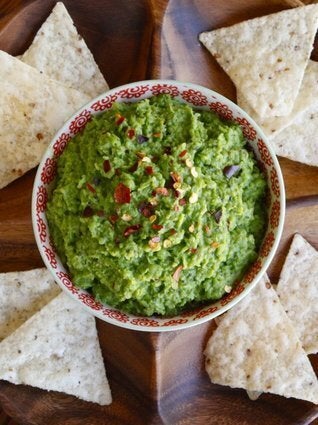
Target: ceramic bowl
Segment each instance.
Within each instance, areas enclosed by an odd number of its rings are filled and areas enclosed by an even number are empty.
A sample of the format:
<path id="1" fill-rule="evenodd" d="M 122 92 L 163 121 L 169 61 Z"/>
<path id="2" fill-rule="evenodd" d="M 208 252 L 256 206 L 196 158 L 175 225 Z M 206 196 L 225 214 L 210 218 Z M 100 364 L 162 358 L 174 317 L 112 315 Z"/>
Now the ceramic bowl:
<path id="1" fill-rule="evenodd" d="M 194 326 L 214 318 L 228 310 L 245 297 L 251 289 L 255 286 L 267 269 L 275 253 L 282 233 L 285 210 L 285 196 L 283 180 L 279 164 L 275 154 L 262 131 L 248 115 L 235 104 L 221 95 L 211 90 L 198 85 L 170 80 L 151 80 L 127 84 L 110 90 L 102 94 L 84 106 L 66 122 L 56 134 L 45 153 L 38 169 L 34 184 L 32 203 L 32 218 L 35 237 L 40 253 L 46 266 L 62 289 L 81 305 L 98 318 L 115 325 L 139 331 L 163 331 L 178 330 Z M 268 206 L 268 225 L 258 256 L 241 281 L 227 294 L 220 300 L 173 317 L 143 317 L 129 314 L 111 306 L 100 303 L 88 292 L 78 288 L 74 285 L 67 269 L 62 263 L 52 243 L 46 217 L 46 206 L 51 187 L 55 177 L 57 160 L 70 140 L 86 126 L 92 116 L 111 108 L 114 102 L 134 102 L 157 95 L 167 93 L 182 102 L 197 108 L 215 111 L 222 119 L 234 121 L 240 125 L 247 141 L 254 152 L 260 167 L 266 176 L 269 189 Z"/>

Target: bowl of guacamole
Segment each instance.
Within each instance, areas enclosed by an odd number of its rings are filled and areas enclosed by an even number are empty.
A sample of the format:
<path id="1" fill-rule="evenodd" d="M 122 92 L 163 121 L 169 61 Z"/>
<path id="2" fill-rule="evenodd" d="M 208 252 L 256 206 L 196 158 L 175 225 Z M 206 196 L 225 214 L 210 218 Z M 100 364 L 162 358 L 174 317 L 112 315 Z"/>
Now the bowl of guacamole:
<path id="1" fill-rule="evenodd" d="M 245 296 L 265 271 L 275 252 L 282 230 L 284 214 L 284 187 L 278 162 L 260 129 L 239 107 L 215 92 L 195 85 L 166 80 L 152 80 L 130 84 L 111 90 L 90 102 L 71 118 L 55 136 L 39 167 L 34 186 L 32 206 L 35 237 L 44 261 L 61 287 L 97 316 L 118 325 L 141 330 L 172 330 L 194 325 L 221 314 Z"/>

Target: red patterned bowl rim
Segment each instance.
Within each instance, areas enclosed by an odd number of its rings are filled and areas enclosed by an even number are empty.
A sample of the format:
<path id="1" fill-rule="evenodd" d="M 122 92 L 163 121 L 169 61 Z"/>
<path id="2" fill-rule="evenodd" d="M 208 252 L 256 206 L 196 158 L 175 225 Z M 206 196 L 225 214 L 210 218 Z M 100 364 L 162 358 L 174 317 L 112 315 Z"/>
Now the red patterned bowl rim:
<path id="1" fill-rule="evenodd" d="M 262 131 L 249 115 L 230 100 L 212 90 L 196 84 L 180 82 L 173 80 L 146 80 L 124 85 L 110 90 L 97 97 L 78 110 L 62 127 L 54 136 L 40 163 L 35 179 L 32 198 L 32 219 L 34 234 L 40 253 L 45 264 L 61 288 L 95 316 L 114 325 L 136 330 L 147 331 L 166 331 L 179 330 L 203 323 L 222 314 L 246 296 L 257 283 L 266 271 L 277 249 L 282 233 L 285 214 L 285 192 L 281 170 L 275 154 Z M 231 292 L 218 301 L 170 318 L 154 317 L 142 317 L 126 313 L 97 301 L 86 291 L 75 287 L 68 273 L 54 249 L 50 236 L 45 214 L 46 204 L 50 186 L 55 176 L 56 160 L 72 137 L 84 128 L 92 115 L 98 114 L 111 107 L 114 102 L 133 102 L 161 94 L 166 93 L 181 101 L 197 108 L 213 110 L 222 118 L 236 121 L 241 127 L 245 136 L 253 150 L 260 165 L 266 175 L 270 194 L 268 201 L 269 217 L 267 230 L 257 259 L 247 272 L 242 280 L 235 285 Z"/>

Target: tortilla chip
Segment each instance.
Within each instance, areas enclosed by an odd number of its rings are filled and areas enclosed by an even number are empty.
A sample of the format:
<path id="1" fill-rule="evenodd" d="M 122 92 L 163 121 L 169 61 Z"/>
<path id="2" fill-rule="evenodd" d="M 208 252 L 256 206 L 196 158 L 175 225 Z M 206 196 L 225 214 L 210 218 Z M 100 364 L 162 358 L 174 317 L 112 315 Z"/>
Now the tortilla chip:
<path id="1" fill-rule="evenodd" d="M 73 395 L 87 401 L 91 401 L 102 405 L 111 404 L 111 393 L 106 376 L 104 364 L 99 344 L 95 321 L 94 317 L 89 314 L 67 295 L 62 292 L 40 311 L 34 315 L 13 333 L 0 343 L 0 378 L 13 383 L 34 386 L 42 389 L 62 392 Z"/>
<path id="2" fill-rule="evenodd" d="M 93 98 L 109 89 L 108 86 L 83 38 L 79 35 L 70 16 L 62 2 L 58 2 L 54 7 L 51 14 L 43 24 L 36 35 L 30 47 L 20 58 L 24 62 L 36 68 L 51 78 L 61 82 L 67 86 L 84 92 L 89 98 Z"/>
<path id="3" fill-rule="evenodd" d="M 285 116 L 291 113 L 297 95 L 299 90 L 312 48 L 314 39 L 318 24 L 318 5 L 310 5 L 297 8 L 285 10 L 281 12 L 242 22 L 227 28 L 223 28 L 200 34 L 200 40 L 212 54 L 228 74 L 240 92 L 244 94 L 246 100 L 260 118 L 275 116 Z"/>
<path id="4" fill-rule="evenodd" d="M 300 234 L 295 234 L 283 267 L 277 287 L 277 292 L 281 302 L 287 314 L 291 320 L 298 334 L 304 348 L 308 354 L 318 352 L 318 253 Z"/>
<path id="5" fill-rule="evenodd" d="M 292 160 L 314 166 L 318 166 L 318 141 L 317 137 L 318 121 L 318 99 L 309 109 L 308 109 L 297 117 L 292 124 L 284 129 L 276 136 L 269 138 L 271 144 L 277 155 L 288 158 Z"/>
<path id="6" fill-rule="evenodd" d="M 258 125 L 260 125 L 265 134 L 269 137 L 274 137 L 282 130 L 291 124 L 295 119 L 298 116 L 305 111 L 317 101 L 318 95 L 318 62 L 316 62 L 309 60 L 300 89 L 293 108 L 290 114 L 284 117 L 273 117 L 261 119 L 253 110 L 248 103 L 241 92 L 237 91 L 237 104 L 243 109 L 255 120 Z"/>
<path id="7" fill-rule="evenodd" d="M 46 305 L 50 301 L 59 294 L 60 290 L 51 275 L 46 268 L 41 268 L 32 270 L 19 272 L 0 273 L 0 341 L 6 337 L 14 331 L 36 312 Z"/>
<path id="8" fill-rule="evenodd" d="M 71 115 L 90 99 L 83 93 L 66 87 L 55 81 L 48 78 L 35 69 L 4 52 L 0 50 L 0 146 L 1 150 L 0 169 L 0 189 L 18 177 L 37 165 L 54 134 Z"/>
<path id="9" fill-rule="evenodd" d="M 291 323 L 284 310 L 275 291 L 265 276 L 246 298 L 226 313 L 208 342 L 205 352 L 206 360 L 206 369 L 212 382 L 216 384 L 226 385 L 235 388 L 243 388 L 251 392 L 268 392 L 288 397 L 293 397 L 318 403 L 318 383 L 316 375 Z"/>

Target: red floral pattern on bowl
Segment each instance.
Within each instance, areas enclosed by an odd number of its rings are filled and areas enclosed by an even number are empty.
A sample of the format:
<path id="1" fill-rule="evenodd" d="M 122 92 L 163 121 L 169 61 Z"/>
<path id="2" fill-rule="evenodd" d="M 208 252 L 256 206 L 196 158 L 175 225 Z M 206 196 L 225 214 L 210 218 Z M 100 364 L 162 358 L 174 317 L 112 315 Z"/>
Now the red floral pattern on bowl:
<path id="1" fill-rule="evenodd" d="M 57 134 L 45 154 L 39 166 L 33 190 L 32 209 L 33 228 L 39 250 L 46 265 L 53 275 L 58 284 L 76 300 L 87 308 L 96 316 L 113 324 L 136 330 L 153 331 L 178 330 L 202 323 L 223 313 L 234 305 L 247 294 L 251 287 L 255 285 L 267 268 L 276 250 L 281 236 L 284 218 L 285 198 L 283 182 L 277 159 L 273 151 L 267 142 L 265 137 L 247 114 L 230 101 L 217 93 L 197 85 L 190 84 L 169 80 L 154 80 L 128 84 L 124 86 L 110 90 L 80 109 L 71 119 L 67 121 Z M 83 130 L 92 117 L 111 107 L 114 102 L 133 102 L 156 95 L 167 93 L 179 100 L 192 106 L 216 112 L 221 118 L 233 120 L 239 124 L 250 146 L 253 150 L 260 167 L 267 179 L 269 190 L 267 202 L 268 214 L 268 228 L 263 241 L 258 259 L 251 267 L 241 281 L 235 285 L 231 292 L 227 294 L 220 300 L 184 312 L 177 316 L 168 318 L 160 317 L 139 317 L 98 302 L 90 293 L 75 286 L 72 280 L 55 251 L 50 235 L 45 214 L 48 195 L 55 176 L 56 161 L 74 135 Z"/>

